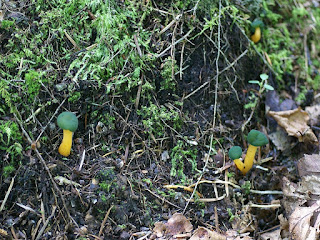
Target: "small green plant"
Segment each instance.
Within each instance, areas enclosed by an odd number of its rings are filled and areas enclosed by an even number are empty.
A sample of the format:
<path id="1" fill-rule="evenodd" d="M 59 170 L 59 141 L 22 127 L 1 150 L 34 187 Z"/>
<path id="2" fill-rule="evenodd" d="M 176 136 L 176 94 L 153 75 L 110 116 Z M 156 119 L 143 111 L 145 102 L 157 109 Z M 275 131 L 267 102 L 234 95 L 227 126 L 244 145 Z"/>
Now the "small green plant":
<path id="1" fill-rule="evenodd" d="M 176 65 L 176 61 L 174 60 L 170 57 L 169 57 L 164 60 L 164 63 L 162 68 L 161 75 L 163 79 L 164 80 L 160 82 L 161 86 L 160 90 L 175 90 L 176 88 L 176 83 L 174 78 L 174 74 L 178 71 L 178 66 Z"/>
<path id="2" fill-rule="evenodd" d="M 227 208 L 227 210 L 229 217 L 229 222 L 232 222 L 236 217 L 237 216 L 233 214 L 231 209 L 229 208 Z"/>
<path id="3" fill-rule="evenodd" d="M 16 170 L 14 166 L 10 164 L 4 167 L 3 168 L 3 176 L 6 178 L 10 176 L 11 174 L 12 173 Z"/>
<path id="4" fill-rule="evenodd" d="M 173 176 L 177 176 L 181 178 L 181 182 L 185 182 L 186 181 L 185 168 L 185 161 L 186 159 L 190 165 L 191 163 L 191 173 L 195 173 L 197 170 L 198 172 L 196 159 L 197 155 L 197 149 L 196 149 L 191 146 L 187 145 L 184 141 L 180 140 L 179 140 L 176 145 L 172 150 L 171 155 L 170 153 L 171 159 L 171 168 L 170 175 Z"/>
<path id="5" fill-rule="evenodd" d="M 20 142 L 22 142 L 22 137 L 18 126 L 15 122 L 11 121 L 0 121 L 0 154 L 2 152 L 1 151 L 5 151 L 8 155 L 10 157 L 9 160 L 4 161 L 0 159 L 0 166 L 2 165 L 3 166 L 2 173 L 5 177 L 7 177 L 12 173 L 13 173 L 20 162 L 22 156 L 22 152 L 23 148 Z"/>
<path id="6" fill-rule="evenodd" d="M 271 91 L 275 89 L 270 85 L 268 83 L 268 75 L 264 73 L 259 75 L 261 80 L 252 80 L 248 81 L 249 83 L 258 85 L 259 87 L 258 96 L 252 92 L 250 92 L 250 94 L 249 98 L 250 102 L 244 105 L 244 108 L 247 109 L 254 109 L 258 103 L 259 99 L 259 96 L 260 96 L 266 91 Z"/>
<path id="7" fill-rule="evenodd" d="M 142 122 L 147 131 L 151 131 L 154 135 L 154 136 L 159 137 L 164 136 L 167 128 L 166 124 L 167 125 L 172 126 L 173 129 L 178 130 L 181 126 L 182 121 L 180 116 L 178 112 L 171 108 L 171 109 L 167 107 L 162 105 L 159 108 L 156 104 L 151 103 L 149 107 L 145 106 L 140 107 L 142 109 L 137 111 L 138 115 L 139 115 L 143 118 Z"/>
<path id="8" fill-rule="evenodd" d="M 35 96 L 37 96 L 39 95 L 39 91 L 41 87 L 41 81 L 42 83 L 41 75 L 40 73 L 34 70 L 29 70 L 28 73 L 25 74 L 26 90 L 28 94 L 29 98 L 29 100 L 34 100 Z"/>
<path id="9" fill-rule="evenodd" d="M 245 181 L 244 184 L 241 185 L 241 189 L 245 195 L 246 195 L 250 194 L 251 186 L 251 185 L 250 181 Z"/>

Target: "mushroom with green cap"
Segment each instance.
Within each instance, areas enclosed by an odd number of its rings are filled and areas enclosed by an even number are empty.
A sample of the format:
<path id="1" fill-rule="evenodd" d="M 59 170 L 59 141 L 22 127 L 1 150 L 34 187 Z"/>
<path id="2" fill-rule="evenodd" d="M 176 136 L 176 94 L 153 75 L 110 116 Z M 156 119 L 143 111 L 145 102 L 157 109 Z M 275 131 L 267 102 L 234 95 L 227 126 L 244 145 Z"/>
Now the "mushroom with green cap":
<path id="1" fill-rule="evenodd" d="M 251 24 L 251 31 L 255 33 L 252 35 L 251 36 L 251 40 L 255 43 L 259 42 L 261 38 L 261 30 L 264 26 L 263 22 L 259 19 L 255 19 Z"/>
<path id="2" fill-rule="evenodd" d="M 245 158 L 244 163 L 244 168 L 242 172 L 244 174 L 245 174 L 252 168 L 255 155 L 258 147 L 266 145 L 269 142 L 268 139 L 265 134 L 259 131 L 255 130 L 251 130 L 248 135 L 247 138 L 249 145 Z"/>
<path id="3" fill-rule="evenodd" d="M 233 160 L 237 168 L 243 173 L 243 172 L 245 168 L 244 164 L 241 159 L 240 159 L 242 155 L 242 151 L 241 147 L 237 146 L 232 146 L 234 147 L 230 148 L 229 153 L 229 158 Z"/>
<path id="4" fill-rule="evenodd" d="M 66 157 L 68 157 L 70 154 L 72 143 L 73 132 L 75 132 L 78 127 L 78 120 L 76 116 L 71 112 L 63 112 L 58 116 L 57 121 L 57 123 L 59 127 L 63 129 L 63 139 L 61 145 L 60 145 L 58 150 L 60 154 Z"/>

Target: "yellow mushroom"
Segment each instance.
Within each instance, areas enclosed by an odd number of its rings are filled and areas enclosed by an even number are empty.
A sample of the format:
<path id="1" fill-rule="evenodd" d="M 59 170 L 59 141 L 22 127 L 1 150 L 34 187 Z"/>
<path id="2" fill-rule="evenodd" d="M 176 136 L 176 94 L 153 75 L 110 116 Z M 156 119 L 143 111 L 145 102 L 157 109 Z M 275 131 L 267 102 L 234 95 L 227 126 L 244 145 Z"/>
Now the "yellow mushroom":
<path id="1" fill-rule="evenodd" d="M 245 158 L 244 163 L 244 167 L 242 171 L 242 172 L 244 175 L 252 168 L 255 155 L 258 147 L 268 144 L 268 139 L 265 134 L 259 131 L 255 130 L 251 130 L 248 135 L 247 138 L 249 145 Z"/>
<path id="2" fill-rule="evenodd" d="M 63 129 L 63 138 L 62 142 L 59 147 L 58 152 L 62 155 L 66 157 L 68 157 L 70 154 L 72 143 L 73 132 L 75 132 L 78 127 L 78 120 L 76 116 L 73 113 L 69 112 L 63 112 L 58 116 L 57 121 L 57 123 L 59 127 Z"/>
<path id="3" fill-rule="evenodd" d="M 258 43 L 260 41 L 262 34 L 262 29 L 264 25 L 262 21 L 259 19 L 255 19 L 251 24 L 251 31 L 254 32 L 252 36 L 251 34 L 251 39 L 254 43 Z"/>
<path id="4" fill-rule="evenodd" d="M 242 154 L 242 150 L 241 147 L 237 146 L 232 146 L 234 147 L 230 148 L 229 153 L 229 158 L 234 161 L 235 164 L 238 169 L 244 174 L 245 165 L 244 164 L 241 159 Z"/>

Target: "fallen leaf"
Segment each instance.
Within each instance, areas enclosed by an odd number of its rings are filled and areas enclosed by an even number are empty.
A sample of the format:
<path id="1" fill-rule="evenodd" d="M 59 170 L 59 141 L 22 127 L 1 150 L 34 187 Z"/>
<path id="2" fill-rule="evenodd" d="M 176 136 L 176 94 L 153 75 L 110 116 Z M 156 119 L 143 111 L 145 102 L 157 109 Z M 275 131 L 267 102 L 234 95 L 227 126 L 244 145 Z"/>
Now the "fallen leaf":
<path id="1" fill-rule="evenodd" d="M 310 118 L 307 112 L 302 110 L 299 106 L 299 108 L 292 110 L 276 112 L 270 110 L 268 114 L 276 120 L 279 125 L 285 129 L 288 134 L 288 135 L 297 137 L 300 143 L 301 142 L 310 143 L 314 144 L 318 143 L 318 139 L 317 138 L 311 129 L 307 124 Z"/>
<path id="2" fill-rule="evenodd" d="M 279 130 L 277 127 L 277 131 L 269 134 L 268 135 L 269 138 L 276 147 L 278 151 L 279 150 L 283 152 L 288 152 L 290 153 L 291 146 L 290 141 L 290 137 L 286 134 L 284 130 L 279 128 Z"/>
<path id="3" fill-rule="evenodd" d="M 280 235 L 280 229 L 277 229 L 271 232 L 267 232 L 260 235 L 262 236 L 260 236 L 262 240 L 280 240 L 282 239 Z"/>
<path id="4" fill-rule="evenodd" d="M 193 229 L 193 227 L 189 220 L 182 214 L 180 213 L 175 213 L 168 221 L 166 224 L 166 234 L 173 235 L 179 234 L 182 233 L 187 233 L 192 231 Z"/>
<path id="5" fill-rule="evenodd" d="M 309 114 L 310 118 L 310 124 L 313 125 L 317 125 L 319 123 L 320 117 L 320 107 L 319 105 L 315 105 L 315 106 L 306 107 L 305 111 Z"/>
<path id="6" fill-rule="evenodd" d="M 291 235 L 290 237 L 289 227 L 289 223 L 287 219 L 282 215 L 284 214 L 280 214 L 278 217 L 278 218 L 280 222 L 280 232 L 282 239 L 290 239 Z"/>
<path id="7" fill-rule="evenodd" d="M 4 10 L 0 10 L 0 22 L 4 20 Z"/>
<path id="8" fill-rule="evenodd" d="M 320 155 L 316 154 L 309 155 L 305 154 L 298 162 L 298 169 L 301 180 L 300 184 L 299 191 L 304 193 L 308 193 L 308 206 L 309 206 L 316 202 L 320 197 Z"/>
<path id="9" fill-rule="evenodd" d="M 8 237 L 8 234 L 6 230 L 0 228 L 0 235 L 4 237 Z"/>
<path id="10" fill-rule="evenodd" d="M 226 231 L 226 234 L 227 240 L 231 239 L 234 240 L 253 240 L 253 238 L 249 236 L 249 233 L 241 234 L 239 236 L 239 232 L 235 230 L 231 229 L 230 229 Z"/>
<path id="11" fill-rule="evenodd" d="M 166 232 L 166 227 L 164 223 L 160 222 L 156 222 L 154 225 L 153 232 L 158 238 L 164 236 L 165 230 Z"/>
<path id="12" fill-rule="evenodd" d="M 226 236 L 215 231 L 212 231 L 206 228 L 202 227 L 198 227 L 198 229 L 196 229 L 194 233 L 190 239 L 191 240 L 225 240 L 227 239 Z"/>
<path id="13" fill-rule="evenodd" d="M 256 230 L 255 227 L 254 223 L 253 218 L 249 210 L 249 205 L 247 205 L 243 207 L 242 212 L 240 216 L 235 218 L 234 219 L 231 224 L 232 224 L 232 228 L 236 230 L 240 233 L 244 233 L 253 232 Z"/>
<path id="14" fill-rule="evenodd" d="M 319 238 L 319 226 L 313 224 L 319 224 L 319 216 L 318 212 L 320 208 L 320 201 L 318 201 L 310 207 L 297 207 L 294 212 L 290 215 L 289 220 L 289 231 L 291 232 L 293 239 L 315 240 Z M 310 220 L 313 219 L 313 221 Z"/>
<path id="15" fill-rule="evenodd" d="M 298 162 L 298 170 L 300 177 L 306 176 L 307 175 L 316 175 L 320 177 L 320 156 L 319 154 L 315 154 L 309 155 L 305 154 L 304 157 L 300 158 Z"/>
<path id="16" fill-rule="evenodd" d="M 307 198 L 308 198 L 305 194 L 299 191 L 299 185 L 290 181 L 285 177 L 283 177 L 282 180 L 282 186 L 283 196 L 284 198 L 282 202 L 282 206 L 283 206 L 287 214 L 288 215 L 289 215 L 298 207 L 302 205 L 307 202 Z"/>

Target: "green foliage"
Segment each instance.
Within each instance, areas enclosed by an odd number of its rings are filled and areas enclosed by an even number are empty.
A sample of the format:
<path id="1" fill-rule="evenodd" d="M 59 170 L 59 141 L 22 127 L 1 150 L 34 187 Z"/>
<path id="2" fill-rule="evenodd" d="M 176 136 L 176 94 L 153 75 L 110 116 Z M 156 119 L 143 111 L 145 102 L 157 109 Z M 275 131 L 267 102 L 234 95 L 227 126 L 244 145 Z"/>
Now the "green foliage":
<path id="1" fill-rule="evenodd" d="M 97 179 L 99 179 L 99 186 L 98 190 L 100 198 L 101 201 L 105 203 L 106 203 L 111 200 L 115 196 L 115 192 L 118 186 L 117 187 L 116 177 L 113 169 L 112 168 L 110 169 L 103 169 L 99 171 L 97 175 Z"/>
<path id="2" fill-rule="evenodd" d="M 11 121 L 1 121 L 0 119 L 0 138 L 1 142 L 0 149 L 2 150 L 6 150 L 8 146 L 10 146 L 11 143 L 15 141 L 21 141 L 22 139 L 21 133 L 19 132 L 19 128 L 17 124 L 15 122 Z"/>
<path id="3" fill-rule="evenodd" d="M 33 101 L 35 97 L 39 95 L 39 91 L 41 87 L 41 74 L 33 70 L 29 70 L 28 73 L 25 74 L 25 83 L 26 83 L 25 87 L 29 97 L 29 100 Z"/>
<path id="4" fill-rule="evenodd" d="M 246 181 L 241 185 L 241 189 L 245 195 L 246 195 L 250 194 L 251 186 L 251 185 L 250 181 Z"/>
<path id="5" fill-rule="evenodd" d="M 72 103 L 78 101 L 81 97 L 81 93 L 77 91 L 70 94 L 71 95 L 68 99 L 68 101 Z"/>
<path id="6" fill-rule="evenodd" d="M 0 166 L 3 166 L 2 170 L 3 176 L 7 177 L 12 173 L 15 171 L 16 167 L 20 162 L 22 156 L 22 152 L 23 148 L 21 144 L 22 140 L 22 136 L 16 123 L 12 121 L 4 121 L 0 120 L 0 153 L 3 151 L 7 153 L 9 157 L 10 158 L 5 161 L 0 159 Z"/>
<path id="7" fill-rule="evenodd" d="M 229 222 L 232 222 L 236 217 L 237 216 L 233 214 L 231 209 L 229 208 L 227 208 L 227 210 L 229 217 Z"/>
<path id="8" fill-rule="evenodd" d="M 13 27 L 14 27 L 15 23 L 14 21 L 8 20 L 2 20 L 0 25 L 0 29 L 7 30 L 8 30 Z"/>
<path id="9" fill-rule="evenodd" d="M 185 167 L 185 161 L 187 160 L 191 167 L 188 167 L 188 169 L 191 169 L 191 173 L 194 174 L 197 170 L 198 172 L 196 159 L 197 157 L 197 149 L 192 146 L 189 145 L 185 142 L 181 140 L 178 140 L 176 146 L 172 148 L 170 156 L 171 158 L 171 168 L 170 175 L 172 176 L 176 176 L 181 179 L 181 182 L 186 182 Z"/>
<path id="10" fill-rule="evenodd" d="M 6 179 L 8 177 L 16 170 L 14 166 L 12 165 L 8 165 L 4 167 L 3 170 L 3 175 Z"/>
<path id="11" fill-rule="evenodd" d="M 247 81 L 252 84 L 257 84 L 259 87 L 259 92 L 258 90 L 259 96 L 256 96 L 251 90 L 249 98 L 249 103 L 245 104 L 244 107 L 246 109 L 255 109 L 255 108 L 258 103 L 259 97 L 266 91 L 271 91 L 275 89 L 270 85 L 269 85 L 267 81 L 268 79 L 268 75 L 264 73 L 259 75 L 261 80 L 253 80 Z"/>
<path id="12" fill-rule="evenodd" d="M 150 107 L 142 106 L 141 109 L 136 112 L 141 116 L 143 120 L 142 120 L 144 127 L 148 130 L 146 131 L 150 131 L 157 137 L 164 136 L 167 128 L 166 124 L 170 126 L 174 129 L 177 130 L 181 127 L 182 121 L 180 116 L 178 112 L 175 110 L 162 105 L 159 107 L 151 102 Z"/>
<path id="13" fill-rule="evenodd" d="M 275 0 L 263 0 L 263 11 L 261 12 L 261 16 L 265 17 L 269 20 L 274 24 L 278 23 L 282 18 L 282 15 L 274 12 L 274 11 L 270 10 L 275 7 L 276 7 L 276 3 Z"/>
<path id="14" fill-rule="evenodd" d="M 176 65 L 176 61 L 174 60 L 170 57 L 169 57 L 164 60 L 163 67 L 161 73 L 162 78 L 165 79 L 161 82 L 161 86 L 160 90 L 175 90 L 176 88 L 176 83 L 174 77 L 175 74 L 178 70 L 178 66 Z"/>

